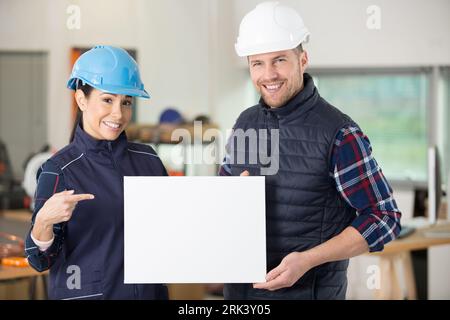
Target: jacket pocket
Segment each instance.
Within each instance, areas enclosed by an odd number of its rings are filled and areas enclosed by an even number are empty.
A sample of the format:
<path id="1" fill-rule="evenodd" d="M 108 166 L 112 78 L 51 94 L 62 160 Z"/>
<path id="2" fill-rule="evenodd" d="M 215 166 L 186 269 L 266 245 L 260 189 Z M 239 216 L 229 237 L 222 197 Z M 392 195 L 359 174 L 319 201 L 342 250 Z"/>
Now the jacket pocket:
<path id="1" fill-rule="evenodd" d="M 81 268 L 77 271 L 67 269 L 67 270 L 60 269 L 56 277 L 56 281 L 49 291 L 49 295 L 51 299 L 65 299 L 69 300 L 82 299 L 103 299 L 103 272 L 100 270 L 95 270 L 83 271 Z M 79 275 L 75 274 L 79 271 Z"/>

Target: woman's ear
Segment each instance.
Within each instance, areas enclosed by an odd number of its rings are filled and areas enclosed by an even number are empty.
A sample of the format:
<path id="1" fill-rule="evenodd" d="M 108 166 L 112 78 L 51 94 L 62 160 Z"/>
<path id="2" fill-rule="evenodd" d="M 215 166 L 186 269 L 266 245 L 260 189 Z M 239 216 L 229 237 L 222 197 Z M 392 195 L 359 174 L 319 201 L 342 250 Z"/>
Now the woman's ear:
<path id="1" fill-rule="evenodd" d="M 83 92 L 83 91 L 78 89 L 75 93 L 75 99 L 77 103 L 77 104 L 81 111 L 85 111 L 87 107 L 87 100 Z"/>

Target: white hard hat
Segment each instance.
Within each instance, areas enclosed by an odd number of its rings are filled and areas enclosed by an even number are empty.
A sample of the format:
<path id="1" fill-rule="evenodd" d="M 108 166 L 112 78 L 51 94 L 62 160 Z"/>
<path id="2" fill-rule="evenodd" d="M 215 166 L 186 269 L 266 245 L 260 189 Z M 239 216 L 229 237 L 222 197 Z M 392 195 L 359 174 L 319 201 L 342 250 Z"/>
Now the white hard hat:
<path id="1" fill-rule="evenodd" d="M 259 4 L 242 19 L 239 30 L 239 35 L 235 47 L 237 54 L 242 57 L 257 54 L 287 50 L 295 48 L 302 43 L 306 43 L 309 39 L 310 34 L 304 25 L 303 19 L 295 10 L 291 8 L 274 1 L 267 1 Z"/>

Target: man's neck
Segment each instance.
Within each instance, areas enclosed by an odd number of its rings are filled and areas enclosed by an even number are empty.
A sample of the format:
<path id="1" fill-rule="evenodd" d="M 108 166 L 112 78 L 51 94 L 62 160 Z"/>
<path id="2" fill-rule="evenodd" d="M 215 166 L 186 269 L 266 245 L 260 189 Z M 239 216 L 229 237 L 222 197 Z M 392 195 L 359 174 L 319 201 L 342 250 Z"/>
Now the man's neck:
<path id="1" fill-rule="evenodd" d="M 274 109 L 283 107 L 284 106 L 290 101 L 304 89 L 304 82 L 303 80 L 301 86 L 283 105 L 282 105 L 278 107 L 274 107 L 269 105 L 270 104 L 266 104 L 268 105 L 270 109 Z"/>

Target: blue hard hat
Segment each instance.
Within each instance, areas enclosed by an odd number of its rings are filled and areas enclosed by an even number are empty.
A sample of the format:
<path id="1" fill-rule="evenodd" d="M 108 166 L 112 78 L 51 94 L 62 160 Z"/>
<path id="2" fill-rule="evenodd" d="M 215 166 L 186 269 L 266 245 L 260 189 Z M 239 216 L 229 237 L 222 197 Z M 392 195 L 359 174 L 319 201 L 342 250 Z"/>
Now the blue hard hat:
<path id="1" fill-rule="evenodd" d="M 77 89 L 77 83 L 78 79 L 87 84 L 101 91 L 110 93 L 149 98 L 150 96 L 144 88 L 144 85 L 141 80 L 139 70 L 136 62 L 124 49 L 110 46 L 97 46 L 84 53 L 78 58 L 73 67 L 67 87 L 73 90 Z"/>
<path id="2" fill-rule="evenodd" d="M 179 124 L 183 123 L 184 120 L 181 114 L 176 109 L 170 108 L 168 108 L 164 110 L 160 115 L 159 123 L 164 123 Z"/>

